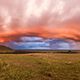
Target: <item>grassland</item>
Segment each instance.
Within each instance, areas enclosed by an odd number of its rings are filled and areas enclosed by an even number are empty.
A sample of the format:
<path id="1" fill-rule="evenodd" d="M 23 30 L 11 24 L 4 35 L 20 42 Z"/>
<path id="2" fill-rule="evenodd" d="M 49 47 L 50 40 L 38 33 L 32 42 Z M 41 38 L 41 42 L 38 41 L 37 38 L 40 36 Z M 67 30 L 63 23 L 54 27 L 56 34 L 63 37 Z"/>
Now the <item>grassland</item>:
<path id="1" fill-rule="evenodd" d="M 50 53 L 32 53 L 30 54 L 0 54 L 0 80 L 80 80 L 80 54 L 60 54 L 54 53 L 56 54 Z"/>

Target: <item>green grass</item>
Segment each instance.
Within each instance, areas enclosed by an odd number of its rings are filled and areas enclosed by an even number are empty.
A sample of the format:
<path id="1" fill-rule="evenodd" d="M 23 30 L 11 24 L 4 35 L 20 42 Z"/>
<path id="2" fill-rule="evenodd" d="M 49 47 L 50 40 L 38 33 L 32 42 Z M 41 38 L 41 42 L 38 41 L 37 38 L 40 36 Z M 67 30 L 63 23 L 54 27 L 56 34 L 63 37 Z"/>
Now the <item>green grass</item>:
<path id="1" fill-rule="evenodd" d="M 36 54 L 32 53 L 34 54 L 0 54 L 0 80 L 80 80 L 80 54 L 53 54 L 49 53 L 51 54 L 47 53 L 34 53 Z"/>

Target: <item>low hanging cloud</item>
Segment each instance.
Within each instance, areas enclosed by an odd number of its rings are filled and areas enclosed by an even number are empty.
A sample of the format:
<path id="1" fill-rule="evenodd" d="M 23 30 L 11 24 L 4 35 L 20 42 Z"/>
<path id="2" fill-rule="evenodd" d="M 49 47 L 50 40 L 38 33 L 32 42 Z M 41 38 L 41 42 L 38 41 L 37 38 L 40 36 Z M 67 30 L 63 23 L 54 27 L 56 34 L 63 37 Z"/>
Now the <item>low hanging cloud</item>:
<path id="1" fill-rule="evenodd" d="M 48 38 L 63 38 L 76 40 L 80 40 L 80 0 L 0 0 L 0 39 L 3 39 L 8 40 L 13 39 L 13 35 L 15 40 L 18 36 L 30 35 L 31 37 L 32 35 L 34 36 L 38 36 Z"/>

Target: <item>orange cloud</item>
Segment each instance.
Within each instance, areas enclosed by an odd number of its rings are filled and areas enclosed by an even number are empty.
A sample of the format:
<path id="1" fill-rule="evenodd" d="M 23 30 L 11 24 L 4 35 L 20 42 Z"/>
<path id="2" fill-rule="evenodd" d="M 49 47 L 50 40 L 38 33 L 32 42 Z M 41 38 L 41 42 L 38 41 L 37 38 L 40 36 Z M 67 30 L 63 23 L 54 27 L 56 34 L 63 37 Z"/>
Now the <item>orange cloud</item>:
<path id="1" fill-rule="evenodd" d="M 80 0 L 55 0 L 57 1 L 53 0 L 13 0 L 15 1 L 10 0 L 6 1 L 7 0 L 0 0 L 0 40 L 1 40 L 0 42 L 9 41 L 17 38 L 21 36 L 40 36 L 46 38 L 62 38 L 76 40 L 80 40 Z"/>

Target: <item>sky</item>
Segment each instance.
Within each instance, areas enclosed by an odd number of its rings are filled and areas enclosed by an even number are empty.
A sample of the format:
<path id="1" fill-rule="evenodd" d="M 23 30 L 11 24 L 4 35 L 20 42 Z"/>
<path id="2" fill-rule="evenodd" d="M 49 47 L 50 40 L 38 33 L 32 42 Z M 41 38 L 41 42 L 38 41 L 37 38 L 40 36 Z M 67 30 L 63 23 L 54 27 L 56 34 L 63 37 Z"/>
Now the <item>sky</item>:
<path id="1" fill-rule="evenodd" d="M 17 50 L 23 50 L 30 49 L 33 50 L 31 49 L 35 50 L 33 49 L 40 50 L 79 50 L 80 48 L 80 41 L 79 43 L 72 40 L 61 39 L 55 38 L 54 39 L 46 38 L 47 39 L 40 37 L 33 37 L 27 36 L 29 37 L 24 36 L 26 37 L 22 37 L 16 40 L 17 41 L 12 41 L 1 43 L 0 44 L 1 45 L 3 45 L 11 48 Z"/>
<path id="2" fill-rule="evenodd" d="M 72 40 L 77 46 L 77 42 L 78 44 L 80 40 L 80 0 L 0 0 L 0 42 L 3 43 L 8 43 L 12 41 L 15 41 L 20 38 L 24 36 L 34 36 L 49 39 L 63 39 L 63 43 L 65 38 L 68 42 Z M 59 42 L 58 40 L 57 42 Z M 64 45 L 65 47 L 65 44 Z"/>

